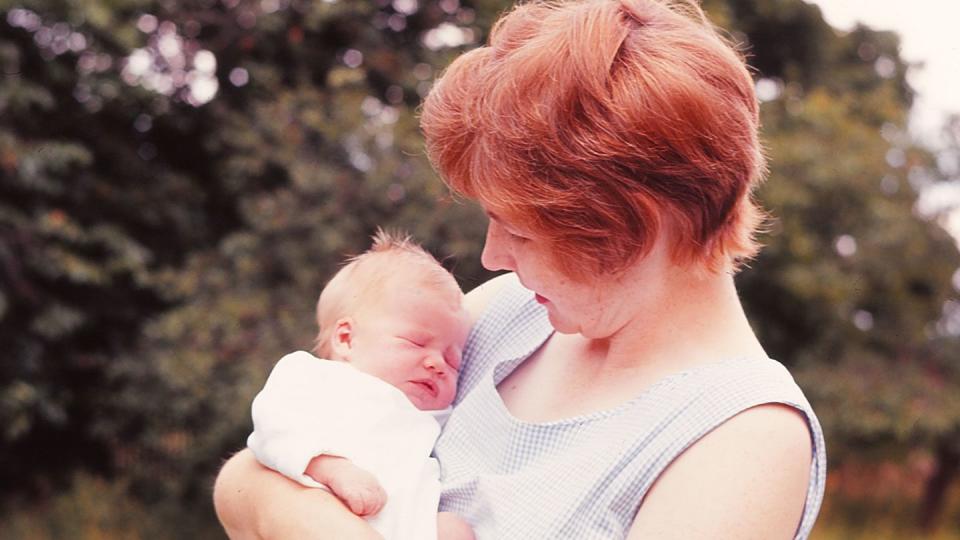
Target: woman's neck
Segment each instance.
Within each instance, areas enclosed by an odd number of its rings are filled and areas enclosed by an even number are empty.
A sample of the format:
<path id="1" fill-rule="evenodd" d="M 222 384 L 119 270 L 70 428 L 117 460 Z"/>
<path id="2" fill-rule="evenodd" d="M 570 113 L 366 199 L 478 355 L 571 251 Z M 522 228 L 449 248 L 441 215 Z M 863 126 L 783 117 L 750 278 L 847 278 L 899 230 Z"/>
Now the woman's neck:
<path id="1" fill-rule="evenodd" d="M 745 316 L 731 275 L 726 273 L 705 275 L 696 272 L 677 270 L 659 284 L 655 294 L 651 294 L 650 286 L 639 282 L 628 284 L 625 297 L 628 303 L 635 298 L 644 300 L 633 304 L 634 313 L 620 329 L 604 340 L 591 340 L 588 347 L 593 357 L 612 369 L 649 370 L 656 372 L 674 372 L 734 357 L 765 355 Z"/>

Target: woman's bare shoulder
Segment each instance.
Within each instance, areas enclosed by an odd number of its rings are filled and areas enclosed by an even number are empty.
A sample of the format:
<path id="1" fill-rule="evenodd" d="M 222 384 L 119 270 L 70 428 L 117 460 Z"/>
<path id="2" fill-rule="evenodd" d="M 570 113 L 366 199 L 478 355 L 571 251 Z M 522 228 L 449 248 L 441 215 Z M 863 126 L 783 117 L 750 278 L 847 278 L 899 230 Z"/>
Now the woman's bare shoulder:
<path id="1" fill-rule="evenodd" d="M 492 278 L 476 287 L 466 294 L 464 301 L 464 306 L 469 315 L 471 325 L 476 322 L 487 307 L 492 298 L 500 291 L 507 282 L 515 279 L 513 273 L 507 273 Z"/>
<path id="2" fill-rule="evenodd" d="M 628 538 L 678 539 L 682 538 L 763 539 L 792 538 L 800 521 L 805 503 L 812 457 L 812 444 L 806 419 L 798 409 L 778 404 L 766 404 L 741 412 L 706 435 L 677 458 L 661 475 L 649 492 L 635 518 Z"/>

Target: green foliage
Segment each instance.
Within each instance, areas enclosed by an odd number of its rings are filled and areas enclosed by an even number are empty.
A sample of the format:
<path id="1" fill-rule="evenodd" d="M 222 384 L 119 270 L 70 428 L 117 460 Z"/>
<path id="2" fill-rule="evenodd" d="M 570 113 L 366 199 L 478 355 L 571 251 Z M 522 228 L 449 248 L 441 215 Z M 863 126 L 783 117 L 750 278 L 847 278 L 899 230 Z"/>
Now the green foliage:
<path id="1" fill-rule="evenodd" d="M 223 538 L 219 527 L 195 509 L 186 511 L 181 507 L 165 504 L 146 505 L 130 498 L 126 482 L 110 482 L 88 475 L 76 475 L 71 488 L 50 498 L 43 506 L 19 505 L 6 509 L 5 518 L 0 524 L 0 537 L 8 539 L 52 540 L 179 540 L 185 538 Z M 208 513 L 213 509 L 205 508 Z"/>
<path id="2" fill-rule="evenodd" d="M 239 224 L 232 203 L 209 174 L 210 153 L 198 153 L 180 143 L 201 136 L 205 112 L 186 108 L 163 96 L 126 88 L 116 69 L 126 42 L 98 25 L 96 4 L 35 3 L 28 5 L 38 12 L 16 8 L 3 14 L 0 50 L 5 75 L 0 81 L 0 275 L 3 303 L 0 312 L 0 347 L 7 359 L 0 368 L 0 424 L 4 425 L 0 479 L 17 494 L 42 493 L 68 481 L 68 472 L 78 466 L 107 473 L 115 466 L 110 445 L 92 426 L 101 419 L 109 366 L 117 356 L 136 347 L 142 322 L 170 307 L 157 280 L 159 271 L 180 264 L 186 253 L 208 245 Z M 190 115 L 157 119 L 148 133 L 136 128 L 136 119 L 153 109 L 173 109 Z M 115 11 L 104 24 L 129 25 L 139 2 Z M 49 450 L 65 439 L 71 441 L 70 452 L 59 454 Z M 227 206 L 227 212 L 210 212 L 218 205 Z"/>
<path id="3" fill-rule="evenodd" d="M 860 27 L 845 35 L 829 35 L 812 7 L 788 2 L 761 2 L 744 18 L 743 2 L 731 2 L 737 24 L 741 24 L 765 83 L 776 90 L 763 108 L 764 133 L 772 161 L 770 179 L 758 194 L 775 215 L 767 248 L 740 280 L 743 299 L 769 353 L 793 366 L 796 377 L 819 412 L 827 437 L 831 461 L 901 459 L 917 449 L 927 449 L 937 458 L 921 499 L 915 503 L 924 528 L 933 531 L 955 473 L 949 464 L 960 451 L 960 380 L 957 376 L 957 328 L 946 323 L 956 303 L 955 274 L 960 263 L 956 241 L 940 227 L 938 215 L 920 214 L 917 194 L 947 184 L 950 170 L 905 134 L 906 114 L 912 99 L 896 35 Z M 805 14 L 796 20 L 820 39 L 804 42 L 799 57 L 777 56 L 773 62 L 763 56 L 788 42 L 776 25 L 757 24 L 757 17 L 774 14 L 774 21 L 790 20 L 793 12 Z M 944 216 L 952 207 L 936 209 Z"/>
<path id="4" fill-rule="evenodd" d="M 0 324 L 14 354 L 11 371 L 0 371 L 0 419 L 7 428 L 0 474 L 9 483 L 42 493 L 67 481 L 66 472 L 78 466 L 128 479 L 132 491 L 144 500 L 206 500 L 209 478 L 224 457 L 244 441 L 250 399 L 274 361 L 290 349 L 309 347 L 314 330 L 312 306 L 322 285 L 346 254 L 362 251 L 377 225 L 406 229 L 444 257 L 468 288 L 483 279 L 477 258 L 485 222 L 477 208 L 452 202 L 423 155 L 415 110 L 435 71 L 458 51 L 440 42 L 426 46 L 429 30 L 446 23 L 447 38 L 478 36 L 475 10 L 448 2 L 426 3 L 410 14 L 367 2 L 292 2 L 268 9 L 258 3 L 117 1 L 110 4 L 32 1 L 6 13 L 0 58 L 16 76 L 0 83 L 4 116 L 0 128 L 4 169 L 0 254 L 10 251 L 12 288 L 4 289 Z M 206 104 L 190 84 L 203 75 L 203 56 L 216 59 L 217 98 Z M 65 436 L 77 452 L 62 456 L 41 450 Z M 84 46 L 70 49 L 77 34 Z"/>
<path id="5" fill-rule="evenodd" d="M 741 280 L 744 299 L 770 354 L 796 366 L 798 377 L 822 415 L 834 458 L 850 453 L 887 455 L 927 444 L 960 429 L 960 410 L 956 398 L 959 381 L 943 375 L 943 357 L 934 351 L 955 338 L 933 339 L 946 302 L 957 296 L 951 280 L 960 263 L 956 242 L 935 221 L 917 217 L 917 190 L 943 177 L 930 154 L 903 134 L 910 97 L 895 35 L 859 28 L 851 33 L 818 43 L 820 61 L 813 73 L 777 81 L 783 94 L 763 106 L 764 133 L 772 163 L 771 174 L 759 195 L 776 216 L 766 250 Z M 876 64 L 880 58 L 889 59 L 888 72 Z M 752 43 L 755 50 L 764 50 L 764 43 Z"/>

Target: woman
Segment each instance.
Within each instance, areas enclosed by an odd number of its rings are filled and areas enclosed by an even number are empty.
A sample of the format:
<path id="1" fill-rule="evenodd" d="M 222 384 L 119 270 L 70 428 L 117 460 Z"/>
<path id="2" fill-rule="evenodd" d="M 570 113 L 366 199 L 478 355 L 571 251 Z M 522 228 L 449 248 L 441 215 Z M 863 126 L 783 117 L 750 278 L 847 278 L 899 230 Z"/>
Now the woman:
<path id="1" fill-rule="evenodd" d="M 488 269 L 510 271 L 467 295 L 475 324 L 468 344 L 455 408 L 436 447 L 444 485 L 441 509 L 462 515 L 480 538 L 569 538 L 742 539 L 807 538 L 822 500 L 825 472 L 824 441 L 815 415 L 787 372 L 764 353 L 743 313 L 732 274 L 759 249 L 752 237 L 764 215 L 750 198 L 765 169 L 758 139 L 758 110 L 752 82 L 740 55 L 720 37 L 696 6 L 668 0 L 586 0 L 578 2 L 524 4 L 503 16 L 491 33 L 489 45 L 464 54 L 450 66 L 425 101 L 422 119 L 429 155 L 448 185 L 479 202 L 491 217 L 482 262 Z M 307 492 L 260 468 L 243 452 L 224 466 L 214 496 L 226 528 L 238 537 L 363 537 L 371 532 L 325 492 Z"/>

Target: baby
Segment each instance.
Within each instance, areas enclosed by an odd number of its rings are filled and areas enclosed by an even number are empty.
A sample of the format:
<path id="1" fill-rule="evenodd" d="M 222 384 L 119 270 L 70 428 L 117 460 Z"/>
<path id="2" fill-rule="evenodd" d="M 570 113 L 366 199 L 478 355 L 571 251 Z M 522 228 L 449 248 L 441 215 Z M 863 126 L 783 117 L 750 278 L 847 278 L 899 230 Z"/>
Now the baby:
<path id="1" fill-rule="evenodd" d="M 284 356 L 276 365 L 252 406 L 254 430 L 246 443 L 261 463 L 304 485 L 325 488 L 341 499 L 355 513 L 362 516 L 387 539 L 473 538 L 472 530 L 461 518 L 449 513 L 438 513 L 440 487 L 438 462 L 429 456 L 455 394 L 462 350 L 469 329 L 460 289 L 454 278 L 431 255 L 407 238 L 397 238 L 379 230 L 369 251 L 350 260 L 326 285 L 317 304 L 318 335 L 313 354 L 301 351 Z"/>

